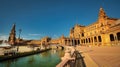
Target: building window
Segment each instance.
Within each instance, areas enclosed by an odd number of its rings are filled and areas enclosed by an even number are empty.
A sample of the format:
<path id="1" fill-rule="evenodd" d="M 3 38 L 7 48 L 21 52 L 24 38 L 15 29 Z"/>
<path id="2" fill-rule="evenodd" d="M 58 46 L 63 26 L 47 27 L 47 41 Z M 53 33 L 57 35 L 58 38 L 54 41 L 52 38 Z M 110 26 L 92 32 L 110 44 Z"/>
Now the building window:
<path id="1" fill-rule="evenodd" d="M 103 23 L 101 23 L 101 28 L 103 25 Z"/>
<path id="2" fill-rule="evenodd" d="M 88 38 L 89 40 L 89 44 L 90 42 L 90 38 Z"/>
<path id="3" fill-rule="evenodd" d="M 117 39 L 120 40 L 120 32 L 118 32 L 117 35 Z"/>
<path id="4" fill-rule="evenodd" d="M 82 37 L 84 37 L 84 33 L 82 33 Z"/>
<path id="5" fill-rule="evenodd" d="M 75 40 L 75 45 L 77 45 L 77 40 Z"/>
<path id="6" fill-rule="evenodd" d="M 114 35 L 112 34 L 110 34 L 110 41 L 114 41 Z"/>
<path id="7" fill-rule="evenodd" d="M 96 43 L 97 41 L 97 39 L 95 35 L 94 40 Z"/>
<path id="8" fill-rule="evenodd" d="M 101 36 L 98 36 L 98 41 L 101 42 L 102 42 Z"/>
<path id="9" fill-rule="evenodd" d="M 73 42 L 74 44 L 74 40 L 72 40 L 72 45 L 74 45 Z"/>
<path id="10" fill-rule="evenodd" d="M 87 37 L 86 39 L 86 43 L 88 43 Z"/>
<path id="11" fill-rule="evenodd" d="M 80 44 L 80 40 L 78 40 L 78 44 Z"/>
<path id="12" fill-rule="evenodd" d="M 65 40 L 65 46 L 67 44 L 67 40 Z"/>

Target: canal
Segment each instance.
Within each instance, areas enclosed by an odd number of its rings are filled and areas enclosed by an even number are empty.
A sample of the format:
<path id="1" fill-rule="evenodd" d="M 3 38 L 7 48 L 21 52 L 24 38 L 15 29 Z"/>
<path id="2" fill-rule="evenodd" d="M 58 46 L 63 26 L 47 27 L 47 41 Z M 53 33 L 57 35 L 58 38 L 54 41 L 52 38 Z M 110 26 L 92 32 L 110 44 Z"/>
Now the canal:
<path id="1" fill-rule="evenodd" d="M 64 57 L 64 50 L 51 50 L 38 54 L 32 55 L 24 57 L 11 60 L 0 62 L 0 67 L 54 67 L 62 60 L 60 59 L 63 55 Z"/>

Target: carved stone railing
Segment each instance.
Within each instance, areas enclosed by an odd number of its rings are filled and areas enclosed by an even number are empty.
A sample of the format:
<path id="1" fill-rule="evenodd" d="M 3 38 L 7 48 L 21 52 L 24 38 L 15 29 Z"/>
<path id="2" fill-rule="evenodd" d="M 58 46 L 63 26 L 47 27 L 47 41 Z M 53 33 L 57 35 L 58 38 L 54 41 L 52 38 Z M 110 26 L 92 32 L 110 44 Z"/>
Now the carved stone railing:
<path id="1" fill-rule="evenodd" d="M 85 57 L 82 57 L 80 53 L 77 51 L 75 49 L 73 53 L 71 49 L 70 53 L 67 49 L 67 51 L 65 51 L 65 53 L 64 57 L 60 58 L 63 60 L 55 67 L 86 67 L 86 66 L 83 59 Z M 72 53 L 72 54 L 71 55 L 71 53 Z"/>
<path id="2" fill-rule="evenodd" d="M 63 60 L 55 67 L 71 67 L 70 64 L 70 62 L 74 61 L 74 58 L 71 58 L 67 59 L 67 58 Z"/>

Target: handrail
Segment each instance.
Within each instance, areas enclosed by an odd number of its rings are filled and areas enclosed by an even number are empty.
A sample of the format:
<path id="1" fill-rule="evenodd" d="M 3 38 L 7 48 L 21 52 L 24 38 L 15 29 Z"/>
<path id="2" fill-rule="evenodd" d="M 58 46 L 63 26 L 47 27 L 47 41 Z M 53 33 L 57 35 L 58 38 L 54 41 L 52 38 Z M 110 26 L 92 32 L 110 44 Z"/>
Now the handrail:
<path id="1" fill-rule="evenodd" d="M 64 56 L 62 59 L 62 61 L 55 67 L 71 67 L 71 62 L 72 64 L 73 63 L 74 67 L 86 67 L 86 66 L 83 59 L 85 57 L 82 57 L 80 53 L 78 51 L 74 51 L 73 55 L 71 56 L 73 57 L 68 57 Z M 72 61 L 73 61 L 73 62 L 72 62 Z"/>
<path id="2" fill-rule="evenodd" d="M 66 58 L 60 62 L 56 67 L 66 67 L 68 65 L 69 61 L 75 60 L 75 58 Z"/>

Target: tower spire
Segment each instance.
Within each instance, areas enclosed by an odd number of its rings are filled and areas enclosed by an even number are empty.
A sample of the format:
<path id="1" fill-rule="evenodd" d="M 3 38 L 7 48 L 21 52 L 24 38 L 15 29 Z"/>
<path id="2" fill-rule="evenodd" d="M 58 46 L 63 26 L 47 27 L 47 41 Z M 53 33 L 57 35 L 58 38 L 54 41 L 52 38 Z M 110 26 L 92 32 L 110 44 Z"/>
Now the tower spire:
<path id="1" fill-rule="evenodd" d="M 103 8 L 101 6 L 100 8 L 98 17 L 98 21 L 101 22 L 107 18 L 107 16 Z"/>
<path id="2" fill-rule="evenodd" d="M 14 24 L 13 24 L 9 37 L 8 42 L 10 43 L 8 44 L 15 45 L 16 37 L 16 33 L 15 29 L 16 25 Z"/>
<path id="3" fill-rule="evenodd" d="M 101 7 L 100 6 L 99 17 L 99 18 L 103 18 L 106 17 L 106 14 L 103 8 Z"/>

